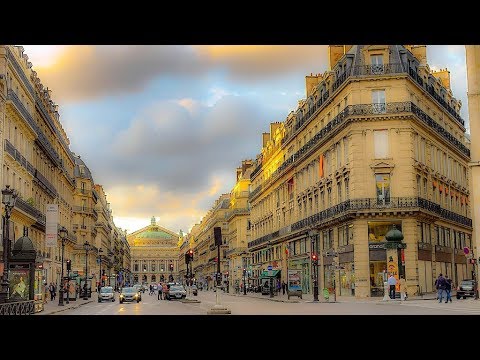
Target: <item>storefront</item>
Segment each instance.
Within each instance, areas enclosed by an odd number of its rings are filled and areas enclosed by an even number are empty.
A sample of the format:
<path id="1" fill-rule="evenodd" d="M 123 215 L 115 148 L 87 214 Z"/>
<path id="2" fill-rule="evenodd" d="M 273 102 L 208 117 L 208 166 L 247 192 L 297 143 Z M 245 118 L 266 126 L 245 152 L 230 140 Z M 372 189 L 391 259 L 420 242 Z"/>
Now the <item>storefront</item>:
<path id="1" fill-rule="evenodd" d="M 338 259 L 340 267 L 338 274 L 338 278 L 339 296 L 355 296 L 355 277 L 354 254 L 354 248 L 353 244 L 349 244 L 344 246 L 339 247 L 338 252 Z"/>
<path id="2" fill-rule="evenodd" d="M 400 231 L 402 231 L 402 222 L 394 220 L 395 221 L 368 221 L 368 235 L 369 257 L 369 268 L 370 290 L 370 294 L 372 297 L 377 296 L 384 296 L 384 288 L 383 283 L 388 279 L 387 266 L 387 261 L 385 245 L 386 240 L 385 236 L 389 231 L 393 229 L 393 224 Z"/>

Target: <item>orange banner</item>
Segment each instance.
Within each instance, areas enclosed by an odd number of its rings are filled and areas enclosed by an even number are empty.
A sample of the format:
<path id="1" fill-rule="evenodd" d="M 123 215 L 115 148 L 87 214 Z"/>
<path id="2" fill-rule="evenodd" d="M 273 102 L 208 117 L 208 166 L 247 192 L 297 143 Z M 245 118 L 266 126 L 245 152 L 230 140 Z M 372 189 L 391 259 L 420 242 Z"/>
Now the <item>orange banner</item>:
<path id="1" fill-rule="evenodd" d="M 320 154 L 319 163 L 319 174 L 320 178 L 324 177 L 324 158 L 323 153 L 321 156 Z"/>

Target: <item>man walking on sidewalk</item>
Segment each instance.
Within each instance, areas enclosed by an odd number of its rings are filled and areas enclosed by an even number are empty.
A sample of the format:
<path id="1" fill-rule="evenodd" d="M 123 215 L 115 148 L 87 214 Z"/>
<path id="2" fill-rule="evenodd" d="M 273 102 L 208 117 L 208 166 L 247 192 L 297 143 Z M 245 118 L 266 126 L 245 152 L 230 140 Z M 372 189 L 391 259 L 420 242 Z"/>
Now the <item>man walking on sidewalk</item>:
<path id="1" fill-rule="evenodd" d="M 395 299 L 395 288 L 397 281 L 393 275 L 394 274 L 390 274 L 390 276 L 388 279 L 389 291 L 389 295 L 391 299 Z"/>

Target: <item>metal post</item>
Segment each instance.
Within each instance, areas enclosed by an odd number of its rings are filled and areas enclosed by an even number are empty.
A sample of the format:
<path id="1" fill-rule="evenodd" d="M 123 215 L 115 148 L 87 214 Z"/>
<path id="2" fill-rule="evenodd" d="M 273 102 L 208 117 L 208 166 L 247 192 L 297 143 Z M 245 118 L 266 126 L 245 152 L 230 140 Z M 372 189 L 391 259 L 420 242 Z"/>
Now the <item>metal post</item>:
<path id="1" fill-rule="evenodd" d="M 5 208 L 5 218 L 3 242 L 3 265 L 4 263 L 2 282 L 2 288 L 0 294 L 0 303 L 7 302 L 9 295 L 9 291 L 8 268 L 8 260 L 10 240 L 9 239 L 9 221 L 11 209 L 6 205 Z"/>
<path id="2" fill-rule="evenodd" d="M 67 296 L 66 303 L 69 304 L 69 287 L 70 289 L 69 284 L 70 277 L 69 275 L 70 271 L 71 270 L 67 269 Z"/>
<path id="3" fill-rule="evenodd" d="M 102 286 L 102 281 L 103 279 L 101 267 L 102 261 L 102 256 L 99 250 L 99 288 L 103 287 Z"/>
<path id="4" fill-rule="evenodd" d="M 64 306 L 64 301 L 63 297 L 64 293 L 64 265 L 63 267 L 64 259 L 64 254 L 65 240 L 63 237 L 61 240 L 62 247 L 61 262 L 61 279 L 59 293 L 59 301 L 58 306 Z"/>
<path id="5" fill-rule="evenodd" d="M 85 278 L 84 289 L 84 293 L 83 300 L 88 300 L 88 293 L 87 295 L 88 289 L 87 283 L 88 277 L 88 247 L 89 246 L 85 245 L 85 252 L 86 256 L 85 263 Z"/>
<path id="6" fill-rule="evenodd" d="M 315 233 L 312 229 L 308 233 L 309 237 L 310 235 L 311 245 L 312 260 L 313 282 L 313 301 L 317 302 L 319 301 L 318 294 L 319 296 L 318 281 L 318 269 L 317 267 L 318 263 L 318 259 L 317 252 L 315 246 Z M 315 259 L 314 257 L 315 254 Z"/>
<path id="7" fill-rule="evenodd" d="M 270 298 L 273 298 L 274 296 L 273 281 L 273 277 L 271 276 L 269 280 L 270 284 Z"/>
<path id="8" fill-rule="evenodd" d="M 244 294 L 245 296 L 247 291 L 246 286 L 247 286 L 246 283 L 246 268 L 244 268 L 243 271 L 243 284 Z"/>

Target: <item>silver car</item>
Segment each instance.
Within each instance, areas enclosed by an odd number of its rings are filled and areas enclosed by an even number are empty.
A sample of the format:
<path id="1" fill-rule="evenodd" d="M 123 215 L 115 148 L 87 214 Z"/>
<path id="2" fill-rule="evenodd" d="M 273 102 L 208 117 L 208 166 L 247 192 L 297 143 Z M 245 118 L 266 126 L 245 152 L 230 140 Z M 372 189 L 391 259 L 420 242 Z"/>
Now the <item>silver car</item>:
<path id="1" fill-rule="evenodd" d="M 170 288 L 167 294 L 167 298 L 168 300 L 175 299 L 181 299 L 186 297 L 187 293 L 183 285 L 170 285 Z"/>
<path id="2" fill-rule="evenodd" d="M 101 287 L 98 296 L 98 302 L 107 301 L 115 302 L 115 293 L 113 287 Z"/>

